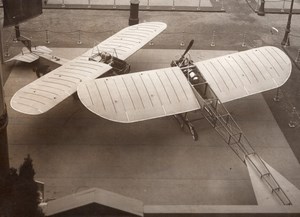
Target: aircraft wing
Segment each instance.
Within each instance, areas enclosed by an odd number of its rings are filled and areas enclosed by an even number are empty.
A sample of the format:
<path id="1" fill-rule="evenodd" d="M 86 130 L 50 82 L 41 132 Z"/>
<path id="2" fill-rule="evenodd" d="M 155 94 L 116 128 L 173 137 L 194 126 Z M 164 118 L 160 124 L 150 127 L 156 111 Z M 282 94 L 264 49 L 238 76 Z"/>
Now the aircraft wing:
<path id="1" fill-rule="evenodd" d="M 127 27 L 117 33 L 86 52 L 82 55 L 68 62 L 24 87 L 17 91 L 11 100 L 11 105 L 13 109 L 22 113 L 34 115 L 44 113 L 62 101 L 77 91 L 77 85 L 84 81 L 95 79 L 111 69 L 111 66 L 103 63 L 93 61 L 89 61 L 89 57 L 99 52 L 104 51 L 109 52 L 121 59 L 125 59 L 131 55 L 151 40 L 166 28 L 166 24 L 159 22 L 152 22 L 148 23 L 143 23 Z M 28 59 L 31 60 L 36 56 L 34 54 L 29 53 Z"/>
<path id="2" fill-rule="evenodd" d="M 130 26 L 123 29 L 117 33 L 107 39 L 103 41 L 99 44 L 85 53 L 84 56 L 90 57 L 94 54 L 96 54 L 100 51 L 105 51 L 118 58 L 124 60 L 133 54 L 149 42 L 164 30 L 168 26 L 164 23 L 160 22 L 148 22 Z"/>
<path id="3" fill-rule="evenodd" d="M 173 67 L 171 68 L 167 68 L 147 71 L 103 78 L 90 81 L 83 83 L 78 86 L 78 95 L 82 103 L 92 112 L 102 117 L 113 121 L 126 123 L 139 121 L 166 116 L 195 110 L 201 108 L 186 78 L 179 67 Z"/>
<path id="4" fill-rule="evenodd" d="M 253 49 L 224 56 L 194 63 L 200 71 L 202 75 L 221 101 L 223 103 L 272 89 L 277 88 L 284 84 L 291 74 L 292 64 L 288 56 L 281 50 L 275 47 L 269 46 L 262 47 Z"/>
<path id="5" fill-rule="evenodd" d="M 202 107 L 197 100 L 189 83 L 182 71 L 177 67 L 168 68 L 135 73 L 98 79 L 83 83 L 78 86 L 78 95 L 82 103 L 92 112 L 106 119 L 118 122 L 128 123 L 177 114 L 199 109 Z M 289 78 L 291 71 L 291 62 L 287 55 L 279 49 L 274 47 L 263 47 L 195 63 L 203 76 L 222 102 L 226 102 L 278 87 L 282 85 Z"/>
<path id="6" fill-rule="evenodd" d="M 26 114 L 35 115 L 43 113 L 47 111 L 62 101 L 69 96 L 76 92 L 78 84 L 84 81 L 90 80 L 94 79 L 98 77 L 102 74 L 111 69 L 111 66 L 103 63 L 98 62 L 90 61 L 83 57 L 77 57 L 58 68 L 43 76 L 17 91 L 11 100 L 11 107 L 15 110 Z"/>

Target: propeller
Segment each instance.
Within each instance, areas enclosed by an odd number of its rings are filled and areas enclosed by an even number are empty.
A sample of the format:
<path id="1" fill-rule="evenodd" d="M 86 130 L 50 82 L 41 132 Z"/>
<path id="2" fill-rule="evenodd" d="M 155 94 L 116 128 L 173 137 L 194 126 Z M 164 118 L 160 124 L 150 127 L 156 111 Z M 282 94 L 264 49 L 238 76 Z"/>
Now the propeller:
<path id="1" fill-rule="evenodd" d="M 180 58 L 181 61 L 187 53 L 191 48 L 193 46 L 194 40 L 192 39 L 187 47 L 185 51 Z"/>

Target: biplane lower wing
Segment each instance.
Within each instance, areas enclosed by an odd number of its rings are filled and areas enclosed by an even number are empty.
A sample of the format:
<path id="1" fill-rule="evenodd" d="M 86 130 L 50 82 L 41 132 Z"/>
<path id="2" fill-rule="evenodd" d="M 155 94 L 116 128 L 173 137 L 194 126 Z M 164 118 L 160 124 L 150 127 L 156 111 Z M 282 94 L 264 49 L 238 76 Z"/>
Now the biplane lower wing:
<path id="1" fill-rule="evenodd" d="M 78 95 L 82 103 L 92 112 L 102 117 L 113 121 L 126 123 L 146 120 L 195 110 L 201 108 L 191 89 L 187 80 L 184 75 L 178 67 L 172 67 L 163 69 L 147 71 L 103 78 L 80 84 L 78 88 Z"/>
<path id="2" fill-rule="evenodd" d="M 143 46 L 154 38 L 165 29 L 167 25 L 161 22 L 150 22 L 148 23 L 143 23 L 127 27 L 97 45 L 80 56 L 66 63 L 62 66 L 22 88 L 12 97 L 11 102 L 12 108 L 22 113 L 34 115 L 44 113 L 62 101 L 77 91 L 77 85 L 84 81 L 95 79 L 111 69 L 111 66 L 100 62 L 90 61 L 89 58 L 94 55 L 104 51 L 123 60 L 130 56 Z M 39 57 L 37 54 L 40 49 L 35 53 L 28 53 L 29 56 L 21 55 L 17 59 L 25 61 L 31 61 Z"/>
<path id="3" fill-rule="evenodd" d="M 281 50 L 275 47 L 269 46 L 265 46 L 224 56 L 211 59 L 194 63 L 200 71 L 202 75 L 218 97 L 223 103 L 258 93 L 280 87 L 282 85 L 287 81 L 291 73 L 292 65 L 288 56 Z"/>
<path id="4" fill-rule="evenodd" d="M 201 107 L 194 94 L 191 85 L 180 68 L 176 67 L 168 68 L 135 73 L 98 79 L 80 84 L 78 88 L 78 95 L 83 104 L 92 112 L 102 117 L 112 121 L 128 123 L 177 114 L 199 109 Z M 195 63 L 201 75 L 216 94 L 222 102 L 226 102 L 278 87 L 285 83 L 291 72 L 291 61 L 284 52 L 274 47 L 263 47 Z"/>

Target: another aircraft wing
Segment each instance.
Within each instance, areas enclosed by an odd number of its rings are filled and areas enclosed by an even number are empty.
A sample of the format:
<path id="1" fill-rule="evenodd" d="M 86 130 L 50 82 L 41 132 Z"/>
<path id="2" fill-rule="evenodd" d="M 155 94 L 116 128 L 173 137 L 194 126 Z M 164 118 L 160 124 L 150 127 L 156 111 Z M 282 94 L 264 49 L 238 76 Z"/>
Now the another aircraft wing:
<path id="1" fill-rule="evenodd" d="M 284 84 L 291 74 L 292 64 L 288 56 L 278 48 L 270 46 L 266 46 L 249 50 L 228 55 L 194 63 L 200 71 L 202 75 L 217 95 L 221 102 L 226 102 L 244 97 L 279 87 Z"/>
<path id="2" fill-rule="evenodd" d="M 90 57 L 94 54 L 96 54 L 100 51 L 105 51 L 118 58 L 124 60 L 133 54 L 149 42 L 164 30 L 168 26 L 164 23 L 160 22 L 147 22 L 127 27 L 105 40 L 96 46 L 85 53 L 84 56 Z"/>
<path id="3" fill-rule="evenodd" d="M 47 111 L 62 101 L 69 96 L 76 92 L 78 84 L 84 81 L 95 79 L 111 69 L 111 66 L 103 63 L 93 61 L 89 61 L 89 57 L 96 53 L 103 51 L 109 52 L 121 59 L 125 59 L 131 55 L 151 40 L 166 28 L 166 24 L 159 22 L 152 22 L 148 23 L 143 23 L 127 27 L 86 52 L 82 55 L 66 63 L 62 66 L 22 88 L 11 98 L 11 107 L 17 111 L 27 114 L 35 115 L 43 113 Z"/>
<path id="4" fill-rule="evenodd" d="M 146 120 L 195 110 L 201 108 L 186 78 L 179 67 L 173 67 L 171 68 L 167 68 L 128 74 L 124 75 L 108 77 L 94 80 L 83 83 L 78 86 L 78 95 L 82 103 L 92 112 L 102 117 L 113 121 L 126 123 Z"/>

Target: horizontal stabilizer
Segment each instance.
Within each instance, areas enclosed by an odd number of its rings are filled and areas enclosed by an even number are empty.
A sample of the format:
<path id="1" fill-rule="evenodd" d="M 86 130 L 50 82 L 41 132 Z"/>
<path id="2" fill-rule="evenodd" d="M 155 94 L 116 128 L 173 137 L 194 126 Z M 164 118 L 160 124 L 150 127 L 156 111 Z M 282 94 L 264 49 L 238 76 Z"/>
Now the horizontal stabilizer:
<path id="1" fill-rule="evenodd" d="M 43 54 L 49 54 L 53 51 L 52 50 L 44 46 L 38 46 L 36 47 L 32 47 L 31 52 L 26 48 L 25 47 L 23 48 L 21 53 L 12 58 L 6 61 L 18 60 L 18 61 L 30 63 L 40 58 L 38 57 Z"/>

